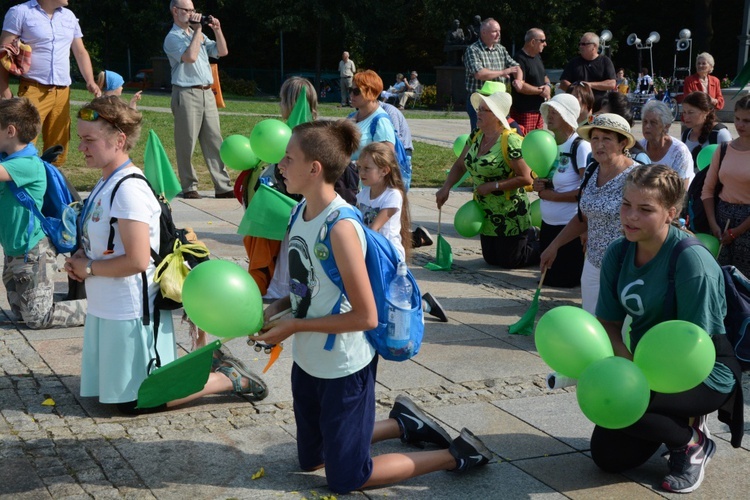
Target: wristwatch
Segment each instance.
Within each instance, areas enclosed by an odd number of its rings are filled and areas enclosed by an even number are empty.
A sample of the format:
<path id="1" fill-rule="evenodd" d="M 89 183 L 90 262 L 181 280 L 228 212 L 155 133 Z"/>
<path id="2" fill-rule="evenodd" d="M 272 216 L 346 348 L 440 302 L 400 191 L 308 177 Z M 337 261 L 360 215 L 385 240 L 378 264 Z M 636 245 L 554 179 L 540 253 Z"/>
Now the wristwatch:
<path id="1" fill-rule="evenodd" d="M 85 269 L 86 271 L 86 275 L 89 276 L 94 276 L 93 270 L 92 266 L 93 260 L 89 260 L 87 264 Z"/>

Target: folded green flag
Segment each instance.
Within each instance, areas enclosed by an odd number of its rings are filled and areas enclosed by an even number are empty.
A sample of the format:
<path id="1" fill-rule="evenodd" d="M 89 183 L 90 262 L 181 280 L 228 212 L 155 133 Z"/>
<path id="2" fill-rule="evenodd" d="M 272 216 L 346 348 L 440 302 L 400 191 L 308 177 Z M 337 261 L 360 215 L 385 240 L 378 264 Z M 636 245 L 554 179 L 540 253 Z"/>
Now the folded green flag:
<path id="1" fill-rule="evenodd" d="M 309 122 L 313 120 L 311 109 L 307 100 L 307 96 L 304 86 L 300 91 L 300 93 L 298 97 L 287 121 L 287 125 L 292 129 L 299 124 Z"/>
<path id="2" fill-rule="evenodd" d="M 166 199 L 170 201 L 178 194 L 182 191 L 180 183 L 172 167 L 166 152 L 160 140 L 152 128 L 149 133 L 144 155 L 144 174 L 154 190 L 158 194 L 162 194 Z"/>

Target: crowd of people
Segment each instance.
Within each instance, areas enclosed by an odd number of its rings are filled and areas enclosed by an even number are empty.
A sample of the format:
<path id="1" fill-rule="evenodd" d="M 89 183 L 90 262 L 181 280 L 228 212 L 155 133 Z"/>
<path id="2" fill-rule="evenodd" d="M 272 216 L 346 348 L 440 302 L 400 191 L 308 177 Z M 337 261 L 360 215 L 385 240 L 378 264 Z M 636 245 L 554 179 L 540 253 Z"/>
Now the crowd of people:
<path id="1" fill-rule="evenodd" d="M 698 54 L 695 74 L 685 79 L 681 139 L 669 134 L 674 117 L 663 101 L 649 101 L 642 109 L 643 140 L 637 141 L 632 132 L 633 117 L 623 92 L 628 80 L 599 49 L 599 36 L 584 32 L 555 94 L 540 57 L 548 43 L 544 30 L 531 27 L 514 59 L 500 43 L 501 23 L 491 17 L 478 24 L 476 38 L 465 51 L 467 103 L 471 134 L 435 197 L 440 211 L 455 184 L 468 172 L 474 199 L 485 218 L 479 232 L 484 262 L 506 269 L 540 265 L 545 286 L 581 288 L 582 308 L 600 319 L 618 356 L 629 358 L 648 328 L 666 319 L 688 320 L 704 328 L 719 346 L 726 307 L 719 264 L 731 264 L 750 276 L 750 181 L 744 162 L 750 154 L 750 96 L 738 101 L 735 108 L 736 139 L 715 115 L 724 106 L 710 53 Z M 219 154 L 222 138 L 209 58 L 229 54 L 219 19 L 197 12 L 191 0 L 170 0 L 173 24 L 162 46 L 170 62 L 177 165 L 184 199 L 201 199 L 191 154 L 199 141 L 218 199 L 238 196 L 245 207 L 264 175 L 276 189 L 298 200 L 298 213 L 281 242 L 246 236 L 249 271 L 269 301 L 259 341 L 275 345 L 294 336 L 292 380 L 299 466 L 306 471 L 324 468 L 330 489 L 338 493 L 388 484 L 439 470 L 464 471 L 489 463 L 493 453 L 465 427 L 455 439 L 408 398 L 399 395 L 387 419 L 375 421 L 375 386 L 378 357 L 363 333 L 377 325 L 376 305 L 365 268 L 363 224 L 385 236 L 407 262 L 412 248 L 434 243 L 424 226 L 412 230 L 408 196 L 413 144 L 402 110 L 420 87 L 416 71 L 396 75 L 396 83 L 386 90 L 377 72 L 358 69 L 345 51 L 339 64 L 341 104 L 355 109 L 344 121 L 317 120 L 317 95 L 311 82 L 296 76 L 285 81 L 280 91 L 282 118 L 288 119 L 298 99 L 306 99 L 313 120 L 295 125 L 283 159 L 265 170 L 242 175 L 235 190 Z M 129 415 L 160 411 L 212 394 L 231 391 L 261 400 L 269 393 L 263 379 L 225 349 L 217 350 L 207 383 L 194 394 L 146 410 L 137 407 L 138 392 L 156 348 L 165 364 L 178 357 L 171 312 L 149 323 L 157 290 L 151 253 L 159 245 L 161 208 L 147 183 L 130 178 L 142 172 L 129 158 L 142 126 L 138 92 L 127 104 L 120 97 L 124 79 L 112 70 L 95 77 L 76 17 L 58 0 L 31 0 L 10 9 L 5 18 L 0 43 L 36 37 L 53 41 L 54 50 L 35 49 L 31 70 L 21 79 L 17 98 L 11 98 L 7 71 L 0 71 L 0 208 L 6 216 L 0 227 L 0 240 L 5 256 L 3 279 L 11 310 L 31 328 L 84 326 L 80 392 Z M 741 390 L 735 359 L 721 351 L 708 379 L 694 389 L 675 394 L 653 393 L 645 415 L 624 430 L 596 427 L 590 441 L 593 461 L 605 471 L 620 472 L 643 464 L 664 443 L 669 451 L 669 472 L 661 482 L 665 491 L 690 492 L 699 487 L 716 446 L 705 426 L 705 418 Z M 87 166 L 102 172 L 80 215 L 81 246 L 63 264 L 70 279 L 85 284 L 88 299 L 54 302 L 52 294 L 57 253 L 30 212 L 18 204 L 8 185 L 22 187 L 41 208 L 46 184 L 43 165 L 32 143 L 40 133 L 45 147 L 61 144 L 60 165 L 65 161 L 70 130 L 69 57 L 71 51 L 94 99 L 77 112 L 77 131 Z M 703 175 L 699 194 L 705 213 L 704 228 L 687 218 L 688 227 L 710 233 L 722 243 L 718 262 L 700 245 L 686 250 L 677 262 L 675 310 L 665 310 L 667 260 L 687 232 L 677 226 L 686 192 L 696 185 L 700 150 L 718 144 Z M 357 205 L 364 221 L 338 224 L 331 229 L 332 255 L 347 291 L 345 296 L 325 275 L 316 243 L 323 221 L 345 204 Z M 522 155 L 522 135 L 538 128 L 551 132 L 558 151 L 548 176 L 536 177 Z M 436 450 L 370 456 L 370 443 L 397 438 L 406 443 L 430 443 Z M 447 314 L 433 294 L 423 295 L 423 310 L 445 323 Z M 541 228 L 533 227 L 527 186 L 541 199 Z M 652 78 L 644 67 L 638 80 L 639 90 L 647 91 Z M 290 307 L 292 319 L 270 319 Z M 398 146 L 406 150 L 407 164 L 399 163 Z M 631 319 L 628 341 L 622 335 L 626 318 Z M 636 310 L 627 302 L 636 296 L 641 307 Z M 330 333 L 336 338 L 332 348 L 325 347 Z M 53 37 L 62 27 L 65 37 Z"/>

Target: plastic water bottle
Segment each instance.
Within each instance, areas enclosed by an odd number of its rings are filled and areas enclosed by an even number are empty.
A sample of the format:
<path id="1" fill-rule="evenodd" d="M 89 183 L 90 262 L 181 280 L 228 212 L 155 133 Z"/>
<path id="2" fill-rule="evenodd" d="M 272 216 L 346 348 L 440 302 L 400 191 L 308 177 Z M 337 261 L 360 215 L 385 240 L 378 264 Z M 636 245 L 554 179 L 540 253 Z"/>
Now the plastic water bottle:
<path id="1" fill-rule="evenodd" d="M 400 355 L 408 351 L 410 342 L 410 327 L 412 286 L 407 277 L 407 267 L 405 262 L 399 262 L 396 275 L 389 285 L 387 296 L 389 301 L 388 326 L 387 330 L 388 334 L 387 345 L 390 352 L 395 355 Z"/>

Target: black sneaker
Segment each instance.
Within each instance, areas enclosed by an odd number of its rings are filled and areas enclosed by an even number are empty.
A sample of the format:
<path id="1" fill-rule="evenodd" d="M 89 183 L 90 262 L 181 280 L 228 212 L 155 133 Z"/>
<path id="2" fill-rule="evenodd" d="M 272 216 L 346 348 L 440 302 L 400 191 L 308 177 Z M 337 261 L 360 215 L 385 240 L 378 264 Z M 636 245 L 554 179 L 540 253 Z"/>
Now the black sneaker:
<path id="1" fill-rule="evenodd" d="M 413 247 L 416 248 L 424 246 L 430 246 L 433 244 L 433 240 L 427 229 L 422 226 L 418 226 L 412 233 L 412 239 Z"/>
<path id="2" fill-rule="evenodd" d="M 452 471 L 463 472 L 473 467 L 485 465 L 493 458 L 492 452 L 486 447 L 483 442 L 467 429 L 463 428 L 459 436 L 450 444 L 449 451 L 456 461 L 457 467 Z"/>
<path id="3" fill-rule="evenodd" d="M 715 452 L 716 446 L 713 440 L 707 437 L 701 431 L 697 431 L 699 442 L 681 449 L 669 451 L 669 460 L 670 474 L 663 479 L 662 488 L 667 491 L 679 493 L 687 493 L 696 490 L 704 480 L 705 467 Z"/>
<path id="4" fill-rule="evenodd" d="M 428 292 L 423 295 L 422 298 L 427 305 L 429 309 L 425 309 L 429 314 L 438 318 L 442 322 L 448 322 L 448 320 L 444 310 L 442 306 L 432 294 Z"/>
<path id="5" fill-rule="evenodd" d="M 397 421 L 402 432 L 401 439 L 403 443 L 410 443 L 422 447 L 424 442 L 434 443 L 443 448 L 449 448 L 451 444 L 450 436 L 439 424 L 429 417 L 412 401 L 407 397 L 402 395 L 398 395 L 389 416 Z"/>

